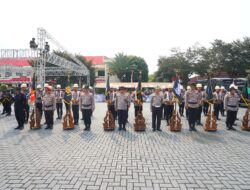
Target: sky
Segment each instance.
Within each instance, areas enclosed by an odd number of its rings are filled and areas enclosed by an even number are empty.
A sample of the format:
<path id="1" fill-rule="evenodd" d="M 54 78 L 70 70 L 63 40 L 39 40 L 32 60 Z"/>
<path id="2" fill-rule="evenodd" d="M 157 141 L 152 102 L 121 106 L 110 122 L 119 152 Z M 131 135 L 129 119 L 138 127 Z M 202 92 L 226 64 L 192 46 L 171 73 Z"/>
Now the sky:
<path id="1" fill-rule="evenodd" d="M 250 0 L 1 0 L 0 5 L 1 9 L 0 14 L 1 21 L 0 34 L 0 49 L 8 49 L 29 48 L 29 42 L 32 37 L 36 37 L 37 27 L 43 27 L 59 41 L 63 46 L 73 54 L 78 53 L 87 56 L 101 55 L 113 57 L 120 52 L 130 55 L 136 55 L 144 58 L 149 66 L 149 72 L 152 73 L 157 70 L 157 63 L 159 56 L 167 56 L 171 54 L 171 48 L 180 48 L 183 50 L 197 43 L 209 47 L 211 42 L 215 39 L 221 39 L 228 42 L 248 36 L 250 37 Z"/>

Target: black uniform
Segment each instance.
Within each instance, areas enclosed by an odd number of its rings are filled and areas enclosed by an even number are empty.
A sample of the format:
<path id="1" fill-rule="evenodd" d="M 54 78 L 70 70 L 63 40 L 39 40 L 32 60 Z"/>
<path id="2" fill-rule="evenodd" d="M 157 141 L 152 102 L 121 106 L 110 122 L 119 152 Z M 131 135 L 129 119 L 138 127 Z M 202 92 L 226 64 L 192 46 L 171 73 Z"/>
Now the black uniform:
<path id="1" fill-rule="evenodd" d="M 18 127 L 15 129 L 22 129 L 24 128 L 25 116 L 25 110 L 27 107 L 27 101 L 26 94 L 22 93 L 24 92 L 20 92 L 18 93 L 17 93 L 14 99 L 15 99 L 14 105 L 15 115 L 16 119 L 18 123 Z"/>

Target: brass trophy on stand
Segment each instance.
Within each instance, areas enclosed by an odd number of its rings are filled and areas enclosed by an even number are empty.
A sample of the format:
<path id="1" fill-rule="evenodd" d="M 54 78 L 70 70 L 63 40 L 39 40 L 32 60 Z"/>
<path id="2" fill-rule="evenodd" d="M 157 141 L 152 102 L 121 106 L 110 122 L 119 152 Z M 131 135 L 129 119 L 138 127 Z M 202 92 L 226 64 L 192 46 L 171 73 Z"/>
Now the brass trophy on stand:
<path id="1" fill-rule="evenodd" d="M 71 90 L 69 83 L 69 74 L 68 76 L 68 83 L 65 89 L 64 100 L 65 105 L 66 109 L 66 113 L 63 118 L 63 129 L 65 130 L 69 130 L 74 129 L 74 123 L 72 114 L 71 109 L 71 101 L 72 97 Z"/>
<path id="2" fill-rule="evenodd" d="M 174 106 L 173 114 L 170 120 L 170 131 L 177 132 L 181 131 L 182 125 L 180 116 L 178 112 L 177 111 L 176 106 L 177 106 L 177 98 L 175 98 L 176 100 L 175 100 L 171 102 L 175 105 Z"/>
<path id="3" fill-rule="evenodd" d="M 115 128 L 115 121 L 113 115 L 109 109 L 110 106 L 114 106 L 112 104 L 112 100 L 110 98 L 110 89 L 109 76 L 108 74 L 106 85 L 106 90 L 105 94 L 106 96 L 106 101 L 108 109 L 104 118 L 103 127 L 105 132 L 106 131 L 113 131 Z"/>
<path id="4" fill-rule="evenodd" d="M 145 118 L 144 119 L 142 111 L 143 101 L 142 87 L 141 82 L 141 71 L 139 71 L 139 76 L 138 85 L 136 91 L 135 97 L 135 101 L 134 103 L 138 105 L 139 105 L 140 109 L 138 112 L 137 116 L 135 117 L 134 128 L 135 131 L 145 131 L 146 127 Z"/>
<path id="5" fill-rule="evenodd" d="M 217 128 L 216 117 L 214 113 L 214 110 L 213 112 L 211 108 L 212 104 L 210 103 L 209 102 L 209 107 L 208 111 L 207 116 L 204 127 L 204 130 L 209 132 L 213 132 L 217 131 Z"/>
<path id="6" fill-rule="evenodd" d="M 213 100 L 213 96 L 212 91 L 213 93 L 211 79 L 209 72 L 208 75 L 208 82 L 206 92 L 206 100 L 203 101 L 207 101 L 205 102 L 209 103 L 209 107 L 208 111 L 207 116 L 204 127 L 204 130 L 209 132 L 213 132 L 217 131 L 217 123 L 216 123 L 217 121 L 214 111 L 212 111 L 212 103 L 211 103 Z"/>

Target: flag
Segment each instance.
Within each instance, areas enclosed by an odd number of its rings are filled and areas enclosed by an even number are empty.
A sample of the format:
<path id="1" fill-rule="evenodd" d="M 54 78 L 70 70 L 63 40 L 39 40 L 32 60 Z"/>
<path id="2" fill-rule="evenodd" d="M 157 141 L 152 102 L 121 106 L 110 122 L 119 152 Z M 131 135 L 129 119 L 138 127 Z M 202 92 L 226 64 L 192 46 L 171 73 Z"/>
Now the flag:
<path id="1" fill-rule="evenodd" d="M 66 109 L 69 110 L 70 108 L 71 101 L 72 97 L 71 91 L 70 84 L 69 80 L 68 80 L 65 88 L 64 101 L 66 105 Z"/>
<path id="2" fill-rule="evenodd" d="M 136 96 L 137 102 L 138 100 L 140 104 L 141 103 L 143 102 L 142 91 L 141 79 L 138 79 L 138 82 L 136 90 Z"/>
<path id="3" fill-rule="evenodd" d="M 180 103 L 182 102 L 181 91 L 181 85 L 179 79 L 178 75 L 177 77 L 176 75 L 176 80 L 174 82 L 173 88 L 173 92 Z"/>
<path id="4" fill-rule="evenodd" d="M 36 86 L 35 81 L 35 74 L 33 74 L 31 87 L 30 92 L 30 98 L 29 102 L 30 100 L 30 105 L 34 104 L 36 97 L 36 88 L 35 84 Z"/>
<path id="5" fill-rule="evenodd" d="M 206 95 L 207 93 L 206 100 L 209 102 L 211 102 L 213 98 L 213 90 L 210 75 L 207 81 L 207 82 Z"/>
<path id="6" fill-rule="evenodd" d="M 110 85 L 109 76 L 108 74 L 106 84 L 105 95 L 106 97 L 105 96 L 106 101 L 110 100 Z"/>
<path id="7" fill-rule="evenodd" d="M 250 101 L 250 75 L 248 75 L 246 79 L 246 82 L 242 93 L 243 97 L 249 101 Z"/>

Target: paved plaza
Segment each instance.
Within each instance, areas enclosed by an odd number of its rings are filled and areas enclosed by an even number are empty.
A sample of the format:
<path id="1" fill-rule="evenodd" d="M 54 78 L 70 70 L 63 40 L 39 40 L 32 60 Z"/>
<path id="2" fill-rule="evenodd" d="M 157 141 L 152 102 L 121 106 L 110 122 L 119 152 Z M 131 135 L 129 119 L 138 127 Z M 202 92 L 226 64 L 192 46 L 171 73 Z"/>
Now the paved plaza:
<path id="1" fill-rule="evenodd" d="M 148 129 L 144 132 L 135 132 L 132 127 L 134 111 L 130 109 L 128 131 L 104 132 L 102 125 L 107 105 L 103 103 L 97 103 L 93 118 L 92 131 L 83 131 L 83 124 L 81 120 L 79 125 L 75 130 L 63 131 L 61 121 L 55 121 L 54 130 L 30 130 L 28 124 L 23 131 L 13 130 L 17 125 L 14 116 L 0 118 L 0 190 L 31 189 L 109 189 L 129 189 L 133 190 L 156 189 L 250 189 L 250 133 L 240 131 L 241 120 L 245 109 L 240 110 L 237 123 L 237 131 L 225 131 L 225 118 L 218 122 L 218 131 L 214 133 L 205 132 L 201 127 L 197 127 L 198 132 L 189 132 L 186 119 L 182 117 L 183 129 L 180 133 L 170 132 L 164 120 L 162 124 L 163 132 L 151 132 L 151 114 L 149 110 L 149 104 L 144 104 L 144 113 Z"/>

